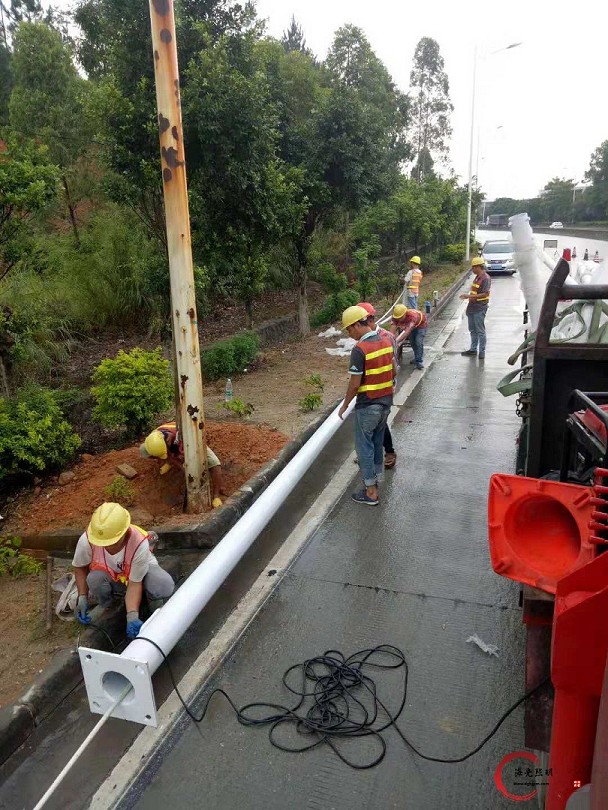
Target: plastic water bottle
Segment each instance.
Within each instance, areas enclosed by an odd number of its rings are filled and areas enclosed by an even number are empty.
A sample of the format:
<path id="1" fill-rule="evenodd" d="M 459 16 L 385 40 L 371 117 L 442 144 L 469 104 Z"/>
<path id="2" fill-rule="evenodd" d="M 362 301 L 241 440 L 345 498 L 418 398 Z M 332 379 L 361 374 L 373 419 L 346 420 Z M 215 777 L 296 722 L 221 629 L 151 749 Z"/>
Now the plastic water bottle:
<path id="1" fill-rule="evenodd" d="M 233 387 L 231 378 L 228 378 L 226 382 L 225 393 L 225 402 L 231 402 L 233 399 Z"/>
<path id="2" fill-rule="evenodd" d="M 428 299 L 425 303 L 425 309 L 427 314 L 429 314 L 431 311 L 431 303 Z"/>

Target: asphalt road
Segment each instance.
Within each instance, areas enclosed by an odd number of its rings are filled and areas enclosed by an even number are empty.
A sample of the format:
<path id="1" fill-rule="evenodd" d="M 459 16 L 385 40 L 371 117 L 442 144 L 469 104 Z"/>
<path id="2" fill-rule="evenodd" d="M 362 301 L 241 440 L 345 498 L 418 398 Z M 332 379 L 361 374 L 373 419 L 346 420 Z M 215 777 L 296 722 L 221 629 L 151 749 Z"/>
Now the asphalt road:
<path id="1" fill-rule="evenodd" d="M 347 653 L 384 643 L 403 649 L 411 672 L 402 729 L 421 751 L 437 757 L 457 757 L 475 747 L 502 713 L 523 693 L 524 635 L 516 585 L 492 573 L 487 546 L 486 504 L 489 475 L 514 470 L 518 423 L 512 401 L 501 398 L 495 387 L 512 349 L 520 342 L 522 302 L 517 278 L 495 278 L 487 324 L 489 337 L 486 363 L 459 354 L 469 344 L 464 320 L 396 418 L 392 429 L 399 461 L 382 488 L 382 504 L 373 510 L 353 503 L 347 490 L 195 705 L 199 710 L 210 688 L 223 687 L 239 706 L 257 700 L 291 704 L 280 678 L 287 667 L 333 647 Z M 480 752 L 459 765 L 425 762 L 408 749 L 391 729 L 386 733 L 387 754 L 382 764 L 370 770 L 351 770 L 325 744 L 299 756 L 271 748 L 266 731 L 240 726 L 225 701 L 216 701 L 199 727 L 185 719 L 152 756 L 149 767 L 119 806 L 143 810 L 195 806 L 244 810 L 298 808 L 411 808 L 415 810 L 492 810 L 514 806 L 497 789 L 493 777 L 502 757 L 523 747 L 523 710 L 518 708 Z M 396 707 L 401 689 L 397 678 L 377 676 L 386 704 Z M 498 657 L 487 655 L 466 639 L 473 634 L 499 647 Z M 347 755 L 362 761 L 370 750 L 349 742 Z M 504 774 L 505 781 L 514 783 L 515 763 Z M 513 792 L 528 793 L 530 788 L 511 785 Z"/>

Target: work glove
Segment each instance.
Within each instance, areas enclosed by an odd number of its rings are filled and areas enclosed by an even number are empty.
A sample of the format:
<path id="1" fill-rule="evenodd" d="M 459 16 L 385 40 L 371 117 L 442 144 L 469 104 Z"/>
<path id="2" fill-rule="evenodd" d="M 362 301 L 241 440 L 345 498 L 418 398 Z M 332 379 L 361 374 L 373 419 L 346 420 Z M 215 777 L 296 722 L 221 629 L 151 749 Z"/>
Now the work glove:
<path id="1" fill-rule="evenodd" d="M 163 475 L 170 471 L 171 467 L 170 463 L 165 463 L 160 469 L 160 475 Z"/>
<path id="2" fill-rule="evenodd" d="M 85 595 L 79 595 L 76 607 L 75 606 L 74 614 L 77 621 L 84 625 L 87 625 L 91 623 L 91 618 L 88 613 L 89 608 L 87 596 Z"/>
<path id="3" fill-rule="evenodd" d="M 127 613 L 127 623 L 126 632 L 127 638 L 132 639 L 136 638 L 144 623 L 139 619 L 139 615 L 137 611 L 131 611 Z"/>

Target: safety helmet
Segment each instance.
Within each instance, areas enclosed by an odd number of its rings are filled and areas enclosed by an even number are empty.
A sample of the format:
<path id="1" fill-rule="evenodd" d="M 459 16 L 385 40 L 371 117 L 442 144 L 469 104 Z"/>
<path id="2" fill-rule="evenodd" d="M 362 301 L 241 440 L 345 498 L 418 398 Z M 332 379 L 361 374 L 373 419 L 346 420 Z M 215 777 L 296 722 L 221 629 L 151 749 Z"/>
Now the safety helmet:
<path id="1" fill-rule="evenodd" d="M 376 315 L 376 311 L 372 304 L 367 302 L 362 302 L 357 305 L 358 306 L 365 310 L 369 317 L 370 316 L 374 316 Z"/>
<path id="2" fill-rule="evenodd" d="M 481 257 L 474 257 L 471 262 L 471 267 L 481 266 L 485 265 L 485 260 Z"/>
<path id="3" fill-rule="evenodd" d="M 401 319 L 405 315 L 407 311 L 407 307 L 402 304 L 396 304 L 393 310 L 393 317 L 397 320 Z"/>
<path id="4" fill-rule="evenodd" d="M 167 459 L 168 451 L 164 436 L 162 432 L 158 430 L 153 430 L 146 438 L 143 446 L 148 455 L 151 456 L 162 459 Z"/>
<path id="5" fill-rule="evenodd" d="M 124 507 L 117 503 L 109 502 L 104 503 L 95 510 L 93 514 L 87 530 L 87 537 L 89 542 L 94 545 L 103 547 L 113 545 L 121 539 L 128 529 L 131 521 L 130 514 Z"/>
<path id="6" fill-rule="evenodd" d="M 419 256 L 418 257 L 417 255 L 410 258 L 410 263 L 413 263 L 419 265 L 421 264 L 421 260 Z"/>
<path id="7" fill-rule="evenodd" d="M 362 306 L 351 306 L 343 311 L 342 318 L 342 328 L 345 329 L 360 321 L 368 319 L 368 313 Z"/>

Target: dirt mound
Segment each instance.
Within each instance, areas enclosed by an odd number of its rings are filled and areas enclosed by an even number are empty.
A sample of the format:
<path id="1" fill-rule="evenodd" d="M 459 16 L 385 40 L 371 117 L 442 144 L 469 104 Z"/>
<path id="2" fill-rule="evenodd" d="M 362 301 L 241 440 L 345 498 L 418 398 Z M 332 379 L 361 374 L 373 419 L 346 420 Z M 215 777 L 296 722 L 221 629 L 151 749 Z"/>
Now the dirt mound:
<path id="1" fill-rule="evenodd" d="M 69 483 L 59 487 L 57 478 L 47 482 L 41 489 L 21 496 L 11 507 L 11 512 L 3 526 L 4 533 L 34 534 L 65 527 L 84 528 L 95 508 L 109 498 L 103 491 L 117 475 L 116 467 L 121 464 L 130 464 L 139 473 L 130 483 L 134 492 L 132 502 L 127 506 L 132 510 L 143 510 L 151 515 L 155 524 L 182 522 L 192 518 L 183 516 L 184 483 L 181 472 L 173 469 L 163 476 L 159 476 L 159 462 L 140 457 L 139 443 L 122 450 L 117 450 L 94 456 L 85 455 L 81 461 L 70 469 L 76 475 Z M 207 423 L 207 440 L 222 462 L 225 492 L 229 495 L 235 491 L 271 459 L 275 458 L 287 441 L 287 437 L 273 428 L 239 423 Z"/>

